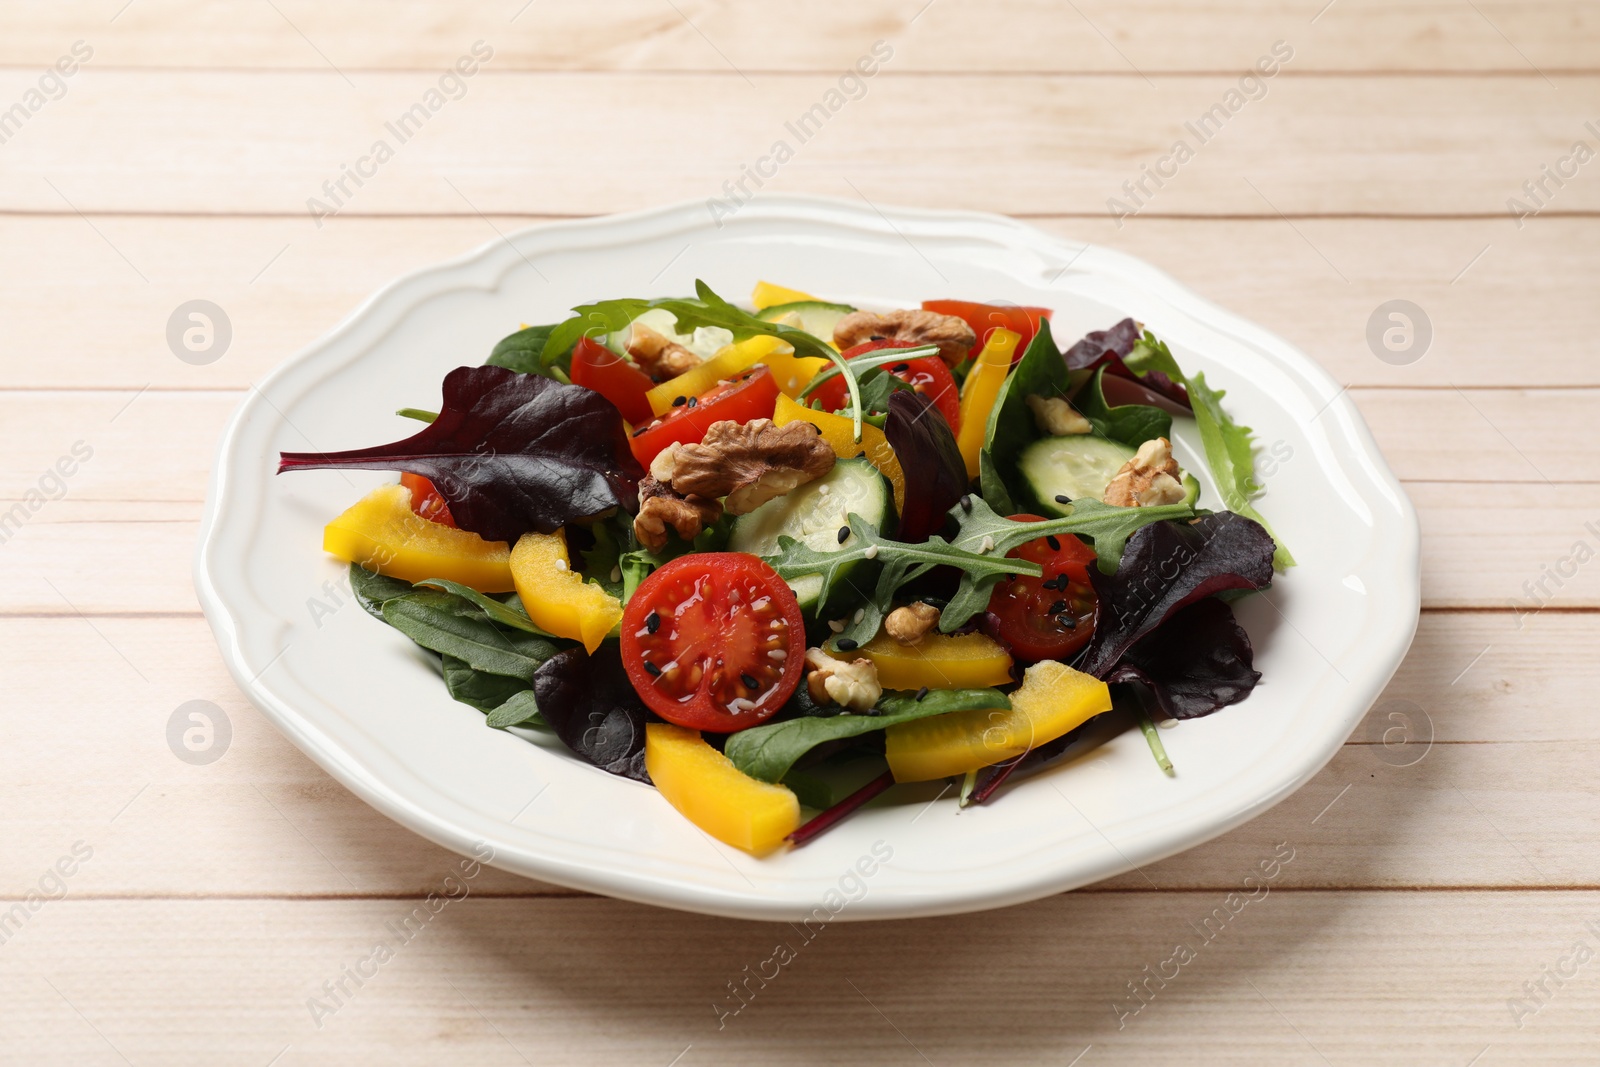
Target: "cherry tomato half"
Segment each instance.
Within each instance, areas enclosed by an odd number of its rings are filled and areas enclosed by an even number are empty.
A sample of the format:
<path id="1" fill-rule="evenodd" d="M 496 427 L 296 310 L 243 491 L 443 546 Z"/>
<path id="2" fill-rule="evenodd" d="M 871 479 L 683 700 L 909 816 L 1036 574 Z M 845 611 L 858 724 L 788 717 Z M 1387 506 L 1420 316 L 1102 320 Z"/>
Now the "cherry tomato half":
<path id="1" fill-rule="evenodd" d="M 773 416 L 779 391 L 771 372 L 763 364 L 735 377 L 726 384 L 720 384 L 696 397 L 686 397 L 665 415 L 636 429 L 629 443 L 636 458 L 647 470 L 656 455 L 671 443 L 698 443 L 713 423 L 727 419 L 741 423 Z"/>
<path id="2" fill-rule="evenodd" d="M 613 404 L 629 423 L 636 425 L 651 421 L 653 413 L 645 394 L 656 383 L 635 364 L 586 336 L 580 338 L 573 351 L 570 376 L 573 383 L 598 392 Z"/>
<path id="3" fill-rule="evenodd" d="M 1042 564 L 1042 577 L 1013 575 L 1002 579 L 993 590 L 985 619 L 985 629 L 1023 660 L 1065 659 L 1083 647 L 1094 633 L 1099 601 L 1087 571 L 1096 559 L 1093 549 L 1074 536 L 1062 534 L 1028 542 L 1009 552 L 1007 556 Z M 1021 521 L 1043 521 L 1039 516 L 1022 514 L 1011 517 Z"/>
<path id="4" fill-rule="evenodd" d="M 626 606 L 620 628 L 622 658 L 628 677 L 647 706 L 666 721 L 685 728 L 730 733 L 759 724 L 777 711 L 795 690 L 803 670 L 805 635 L 800 607 L 786 583 L 761 558 L 745 553 L 718 552 L 684 555 L 660 567 L 641 584 Z"/>
<path id="5" fill-rule="evenodd" d="M 402 472 L 401 477 L 401 484 L 412 491 L 411 504 L 413 512 L 423 518 L 453 528 L 457 525 L 451 514 L 448 504 L 431 481 L 420 475 Z"/>
<path id="6" fill-rule="evenodd" d="M 886 370 L 932 401 L 950 425 L 953 434 L 959 430 L 960 412 L 959 390 L 949 369 L 937 355 L 889 365 Z M 846 408 L 849 402 L 847 386 L 842 375 L 827 380 L 806 398 L 821 399 L 824 411 L 836 411 Z M 865 342 L 841 353 L 848 360 L 864 354 L 885 349 L 915 347 L 901 341 L 882 340 Z"/>
<path id="7" fill-rule="evenodd" d="M 1040 319 L 1051 319 L 1053 309 L 1008 305 L 997 305 L 958 300 L 930 300 L 922 303 L 923 310 L 960 317 L 972 327 L 978 339 L 970 353 L 974 358 L 981 351 L 989 333 L 996 328 L 1001 327 L 1017 332 L 1021 337 L 1013 356 L 1013 364 L 1021 359 L 1037 330 Z"/>

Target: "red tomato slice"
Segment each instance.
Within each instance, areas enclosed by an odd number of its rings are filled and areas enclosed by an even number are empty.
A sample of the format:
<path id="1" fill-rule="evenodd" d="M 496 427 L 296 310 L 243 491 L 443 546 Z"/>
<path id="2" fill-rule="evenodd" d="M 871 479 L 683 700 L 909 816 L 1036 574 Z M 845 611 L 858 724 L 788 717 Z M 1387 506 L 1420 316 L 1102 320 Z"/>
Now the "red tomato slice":
<path id="1" fill-rule="evenodd" d="M 671 443 L 698 443 L 713 423 L 727 419 L 741 423 L 773 416 L 779 391 L 774 378 L 766 366 L 762 365 L 739 375 L 724 385 L 718 385 L 697 397 L 686 397 L 667 414 L 635 430 L 629 443 L 636 458 L 647 469 L 656 455 Z"/>
<path id="2" fill-rule="evenodd" d="M 719 552 L 685 555 L 663 565 L 641 584 L 627 604 L 620 628 L 622 658 L 628 677 L 648 707 L 666 721 L 685 728 L 728 733 L 757 725 L 774 714 L 797 688 L 803 669 L 805 634 L 800 607 L 786 583 L 762 559 L 746 553 Z"/>
<path id="3" fill-rule="evenodd" d="M 637 425 L 651 421 L 653 412 L 645 394 L 656 383 L 634 363 L 619 356 L 603 345 L 586 336 L 580 338 L 573 351 L 570 377 L 573 383 L 598 392 L 613 404 L 629 423 Z"/>
<path id="4" fill-rule="evenodd" d="M 1098 599 L 1087 572 L 1096 559 L 1095 551 L 1073 535 L 1056 535 L 1024 543 L 1007 556 L 1042 564 L 1042 577 L 1013 575 L 1002 579 L 993 590 L 985 619 L 985 629 L 1023 660 L 1066 659 L 1085 645 L 1093 634 L 1098 614 Z M 1011 517 L 1023 521 L 1043 521 L 1039 516 L 1022 514 Z"/>
<path id="5" fill-rule="evenodd" d="M 420 475 L 409 473 L 401 473 L 401 484 L 411 490 L 411 506 L 415 514 L 431 521 L 453 528 L 457 525 L 450 512 L 448 504 L 431 481 Z"/>
<path id="6" fill-rule="evenodd" d="M 1052 319 L 1053 309 L 1010 305 L 997 305 L 958 300 L 932 300 L 923 302 L 922 309 L 938 313 L 957 316 L 967 322 L 973 329 L 978 339 L 970 354 L 974 357 L 981 351 L 988 336 L 995 328 L 1002 327 L 1018 333 L 1021 337 L 1013 358 L 1013 364 L 1021 359 L 1037 330 L 1040 319 Z"/>
<path id="7" fill-rule="evenodd" d="M 931 356 L 891 365 L 886 370 L 932 401 L 949 423 L 953 433 L 959 431 L 960 413 L 959 390 L 949 369 L 939 357 Z M 836 376 L 822 383 L 806 399 L 821 399 L 825 411 L 837 411 L 848 406 L 848 388 L 842 376 Z M 882 340 L 862 343 L 841 353 L 848 360 L 866 353 L 887 349 L 917 347 L 900 341 Z"/>

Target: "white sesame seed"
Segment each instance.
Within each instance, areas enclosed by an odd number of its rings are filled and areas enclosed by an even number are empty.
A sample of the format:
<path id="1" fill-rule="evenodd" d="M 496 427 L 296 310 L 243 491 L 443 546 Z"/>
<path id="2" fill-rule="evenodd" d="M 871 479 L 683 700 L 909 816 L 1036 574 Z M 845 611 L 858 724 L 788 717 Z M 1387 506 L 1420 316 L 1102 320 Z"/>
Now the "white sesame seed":
<path id="1" fill-rule="evenodd" d="M 620 566 L 614 566 L 610 573 L 610 581 L 615 582 L 621 581 L 622 575 Z"/>
<path id="2" fill-rule="evenodd" d="M 568 570 L 568 562 L 564 560 L 557 560 L 555 565 L 558 571 L 564 571 Z"/>
<path id="3" fill-rule="evenodd" d="M 858 608 L 854 614 L 852 621 L 855 623 L 859 623 L 863 620 L 865 612 L 864 613 L 864 608 Z"/>
<path id="4" fill-rule="evenodd" d="M 829 620 L 828 625 L 832 633 L 842 633 L 846 626 L 846 622 L 843 620 Z"/>
<path id="5" fill-rule="evenodd" d="M 994 550 L 995 544 L 992 536 L 985 535 L 980 547 L 979 552 L 985 554 Z"/>
<path id="6" fill-rule="evenodd" d="M 866 559 L 873 559 L 879 554 L 879 546 L 875 544 L 869 545 L 863 554 Z"/>

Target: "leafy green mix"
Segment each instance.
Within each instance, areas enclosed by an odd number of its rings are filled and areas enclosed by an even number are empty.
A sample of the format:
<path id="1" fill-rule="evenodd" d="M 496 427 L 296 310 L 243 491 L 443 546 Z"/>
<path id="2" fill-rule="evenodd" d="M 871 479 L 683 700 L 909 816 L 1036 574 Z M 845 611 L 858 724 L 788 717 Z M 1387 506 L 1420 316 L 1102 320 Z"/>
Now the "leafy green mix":
<path id="1" fill-rule="evenodd" d="M 959 584 L 943 603 L 938 629 L 957 632 L 987 607 L 994 585 L 1007 575 L 1040 575 L 1040 565 L 1005 556 L 1028 541 L 1067 533 L 1092 541 L 1102 573 L 1118 577 L 1125 544 L 1148 526 L 1196 518 L 1188 504 L 1119 509 L 1088 498 L 1074 501 L 1067 517 L 1025 523 L 1003 517 L 1037 503 L 1017 459 L 1039 436 L 1026 398 L 1037 395 L 1068 397 L 1097 435 L 1132 447 L 1171 432 L 1172 415 L 1142 404 L 1108 405 L 1104 393 L 1105 365 L 1074 378 L 1044 319 L 991 409 L 979 462 L 981 495 L 965 497 L 949 511 L 945 532 L 915 543 L 894 540 L 854 513 L 847 517 L 853 539 L 827 552 L 785 536 L 768 562 L 786 580 L 815 575 L 821 579 L 819 602 L 849 619 L 842 632 L 828 636 L 835 648 L 851 648 L 875 638 L 901 591 L 941 566 L 960 570 Z M 515 595 L 491 596 L 437 578 L 413 584 L 351 566 L 351 586 L 362 607 L 437 655 L 450 696 L 481 711 L 492 728 L 543 725 L 533 680 L 544 664 L 582 654 L 573 643 L 546 633 L 533 623 Z M 697 282 L 697 299 L 608 300 L 580 306 L 561 324 L 525 327 L 496 344 L 488 364 L 567 382 L 572 350 L 581 336 L 620 331 L 647 309 L 671 311 L 680 334 L 702 327 L 722 327 L 739 340 L 766 335 L 787 341 L 800 354 L 826 357 L 834 364 L 807 387 L 807 394 L 828 378 L 844 375 L 858 432 L 866 414 L 887 409 L 886 397 L 904 384 L 881 368 L 925 352 L 900 350 L 845 361 L 829 345 L 797 328 L 755 318 Z M 764 781 L 803 780 L 814 789 L 815 754 L 863 742 L 893 725 L 962 710 L 1010 707 L 1007 695 L 996 689 L 886 692 L 870 714 L 842 714 L 812 705 L 803 685 L 775 720 L 728 736 L 725 753 L 743 772 Z M 1231 419 L 1202 375 L 1184 376 L 1167 346 L 1146 331 L 1121 360 L 1136 376 L 1159 372 L 1188 391 L 1207 461 L 1228 508 L 1266 526 L 1250 500 L 1261 491 L 1253 477 L 1252 431 Z M 659 552 L 638 544 L 623 515 L 623 522 L 596 521 L 582 562 L 586 576 L 626 602 L 655 568 L 682 554 L 722 549 L 729 534 L 725 519 L 687 543 L 675 537 Z M 1280 543 L 1275 560 L 1281 568 L 1294 562 Z M 562 708 L 557 730 L 570 726 L 571 709 Z M 557 683 L 538 691 L 562 692 Z"/>

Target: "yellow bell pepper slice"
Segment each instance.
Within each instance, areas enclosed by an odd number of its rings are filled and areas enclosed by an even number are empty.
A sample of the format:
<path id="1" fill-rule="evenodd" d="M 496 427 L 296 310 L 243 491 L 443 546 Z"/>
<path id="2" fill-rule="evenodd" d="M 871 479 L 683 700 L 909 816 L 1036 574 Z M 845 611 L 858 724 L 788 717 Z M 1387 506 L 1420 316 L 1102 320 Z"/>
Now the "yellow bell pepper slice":
<path id="1" fill-rule="evenodd" d="M 671 410 L 673 400 L 680 396 L 689 397 L 701 395 L 710 390 L 718 381 L 730 378 L 761 362 L 767 362 L 785 353 L 792 356 L 793 348 L 786 342 L 767 335 L 757 335 L 746 340 L 725 346 L 710 359 L 667 381 L 659 384 L 645 393 L 655 415 L 660 416 Z"/>
<path id="2" fill-rule="evenodd" d="M 868 423 L 863 423 L 863 436 L 859 443 L 854 440 L 853 421 L 848 417 L 812 409 L 787 396 L 780 396 L 777 401 L 773 422 L 780 426 L 797 421 L 807 421 L 818 427 L 838 458 L 853 458 L 864 451 L 868 460 L 891 481 L 897 509 L 904 505 L 904 475 L 897 458 L 882 431 Z"/>
<path id="3" fill-rule="evenodd" d="M 1053 740 L 1113 706 L 1107 683 L 1054 661 L 1043 661 L 1027 669 L 1021 686 L 1011 694 L 1012 709 L 960 711 L 888 727 L 885 740 L 886 759 L 897 782 L 923 781 L 962 774 L 1021 756 L 1030 749 Z"/>
<path id="4" fill-rule="evenodd" d="M 1012 658 L 1002 645 L 984 634 L 972 633 L 952 635 L 929 632 L 916 645 L 906 646 L 881 631 L 878 636 L 852 653 L 870 659 L 876 666 L 880 683 L 884 688 L 914 690 L 926 686 L 931 689 L 978 688 L 1010 684 Z"/>
<path id="5" fill-rule="evenodd" d="M 765 783 L 741 773 L 727 757 L 702 740 L 699 732 L 663 723 L 650 723 L 646 724 L 645 767 L 662 796 L 688 820 L 715 839 L 754 854 L 768 852 L 780 845 L 800 824 L 800 806 L 794 793 L 785 786 Z"/>
<path id="6" fill-rule="evenodd" d="M 620 622 L 623 610 L 621 601 L 571 569 L 564 533 L 559 531 L 549 535 L 532 532 L 523 535 L 510 553 L 510 571 L 523 606 L 533 623 L 552 634 L 581 641 L 591 654 Z"/>
<path id="7" fill-rule="evenodd" d="M 776 349 L 760 360 L 768 366 L 781 392 L 792 398 L 798 398 L 798 393 L 819 373 L 832 361 L 824 357 L 798 356 L 790 345 L 784 344 L 782 348 Z"/>
<path id="8" fill-rule="evenodd" d="M 979 474 L 979 455 L 985 440 L 989 417 L 1010 369 L 1013 355 L 1021 337 L 1014 331 L 998 328 L 992 331 L 963 385 L 960 402 L 960 429 L 957 435 L 957 443 L 966 466 L 969 478 L 977 478 Z"/>
<path id="9" fill-rule="evenodd" d="M 757 310 L 763 310 L 768 307 L 790 303 L 816 301 L 816 297 L 801 291 L 780 286 L 764 281 L 758 281 L 752 293 L 752 303 Z"/>
<path id="10" fill-rule="evenodd" d="M 414 514 L 411 505 L 411 490 L 399 484 L 378 487 L 325 526 L 323 546 L 328 553 L 378 573 L 414 582 L 430 578 L 445 578 L 485 593 L 506 592 L 514 588 L 510 564 L 510 546 L 505 542 L 488 542 L 475 533 L 439 524 Z"/>

